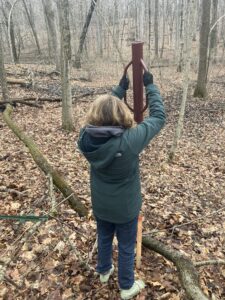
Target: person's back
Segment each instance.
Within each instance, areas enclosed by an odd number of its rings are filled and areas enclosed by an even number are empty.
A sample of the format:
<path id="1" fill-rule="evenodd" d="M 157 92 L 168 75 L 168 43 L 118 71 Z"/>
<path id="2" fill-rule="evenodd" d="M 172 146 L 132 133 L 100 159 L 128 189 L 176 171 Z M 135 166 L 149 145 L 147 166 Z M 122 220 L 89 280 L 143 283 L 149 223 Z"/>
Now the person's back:
<path id="1" fill-rule="evenodd" d="M 139 291 L 141 287 L 134 283 L 133 264 L 134 266 L 134 249 L 136 237 L 137 218 L 141 208 L 141 192 L 139 170 L 139 154 L 149 143 L 152 138 L 158 133 L 163 126 L 165 121 L 165 117 L 164 108 L 159 91 L 153 83 L 153 78 L 151 74 L 146 72 L 144 75 L 144 83 L 146 87 L 146 92 L 149 105 L 149 116 L 143 122 L 136 126 L 133 126 L 133 120 L 131 115 L 124 103 L 118 99 L 123 97 L 126 89 L 128 88 L 128 81 L 126 77 L 122 78 L 119 86 L 113 89 L 113 96 L 103 96 L 96 100 L 91 107 L 87 117 L 87 124 L 81 131 L 78 143 L 80 149 L 91 165 L 90 180 L 93 211 L 97 221 L 97 227 L 99 239 L 98 246 L 98 264 L 97 269 L 100 274 L 107 273 L 106 279 L 111 274 L 112 268 L 111 258 L 112 254 L 112 240 L 115 232 L 116 232 L 119 244 L 119 283 L 121 290 L 121 298 L 130 300 L 129 296 Z M 129 253 L 126 254 L 125 248 L 129 247 Z M 101 280 L 105 275 L 100 275 Z"/>

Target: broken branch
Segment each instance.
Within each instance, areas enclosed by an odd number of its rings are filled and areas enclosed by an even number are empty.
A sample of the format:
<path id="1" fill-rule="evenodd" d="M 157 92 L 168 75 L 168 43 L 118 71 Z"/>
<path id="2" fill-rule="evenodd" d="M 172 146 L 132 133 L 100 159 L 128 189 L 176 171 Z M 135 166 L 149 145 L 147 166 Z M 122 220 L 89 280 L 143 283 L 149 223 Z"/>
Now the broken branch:
<path id="1" fill-rule="evenodd" d="M 75 195 L 75 194 L 71 187 L 67 183 L 64 178 L 60 175 L 58 171 L 52 167 L 48 161 L 43 155 L 34 142 L 30 137 L 26 136 L 22 130 L 14 123 L 10 117 L 11 113 L 12 113 L 13 109 L 11 105 L 7 105 L 6 109 L 3 114 L 3 118 L 6 123 L 9 127 L 14 133 L 28 148 L 31 155 L 38 166 L 46 175 L 51 174 L 53 181 L 54 185 L 60 190 L 65 197 L 69 197 L 68 200 L 71 207 L 78 213 L 80 217 L 87 216 L 87 210 L 86 208 Z M 70 197 L 68 196 L 73 195 Z"/>
<path id="2" fill-rule="evenodd" d="M 167 246 L 161 242 L 149 236 L 143 237 L 142 241 L 143 245 L 149 249 L 154 251 L 160 254 L 170 261 L 174 263 L 178 272 L 181 284 L 185 291 L 189 299 L 194 300 L 207 300 L 209 299 L 203 292 L 200 287 L 198 274 L 194 264 L 193 264 L 191 260 L 178 251 L 171 249 Z"/>

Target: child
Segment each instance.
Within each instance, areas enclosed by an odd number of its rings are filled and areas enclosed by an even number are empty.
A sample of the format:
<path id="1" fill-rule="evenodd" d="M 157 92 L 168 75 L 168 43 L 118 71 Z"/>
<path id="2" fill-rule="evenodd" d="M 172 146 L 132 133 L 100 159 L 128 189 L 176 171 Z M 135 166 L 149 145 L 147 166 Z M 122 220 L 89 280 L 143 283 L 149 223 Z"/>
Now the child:
<path id="1" fill-rule="evenodd" d="M 145 286 L 142 280 L 134 280 L 134 256 L 137 228 L 137 222 L 142 203 L 139 170 L 139 154 L 149 143 L 152 138 L 160 131 L 165 122 L 164 106 L 158 89 L 153 83 L 153 75 L 146 71 L 143 76 L 143 81 L 146 91 L 149 110 L 149 116 L 142 122 L 135 127 L 132 115 L 127 107 L 121 100 L 129 86 L 129 79 L 124 75 L 120 81 L 119 85 L 113 89 L 113 95 L 105 95 L 100 97 L 93 102 L 87 114 L 85 127 L 81 129 L 78 145 L 83 154 L 90 164 L 91 170 L 90 178 L 92 205 L 97 224 L 98 242 L 98 257 L 97 270 L 100 274 L 100 281 L 105 284 L 114 271 L 114 267 L 112 263 L 112 242 L 115 233 L 118 240 L 118 276 L 121 298 L 124 299 L 130 299 L 139 293 Z"/>

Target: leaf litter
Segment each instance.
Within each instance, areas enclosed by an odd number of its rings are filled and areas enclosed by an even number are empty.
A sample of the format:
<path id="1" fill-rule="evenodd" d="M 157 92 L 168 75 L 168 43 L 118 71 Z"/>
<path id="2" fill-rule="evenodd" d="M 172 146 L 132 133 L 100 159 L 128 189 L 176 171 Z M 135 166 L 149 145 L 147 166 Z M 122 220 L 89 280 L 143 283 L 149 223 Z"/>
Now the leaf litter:
<path id="1" fill-rule="evenodd" d="M 215 72 L 211 75 L 212 79 L 208 86 L 209 94 L 206 100 L 192 98 L 195 81 L 191 82 L 191 86 L 185 116 L 183 134 L 173 163 L 169 165 L 166 161 L 177 121 L 182 94 L 181 81 L 174 69 L 164 70 L 173 74 L 175 81 L 170 81 L 156 72 L 156 80 L 160 85 L 167 112 L 167 124 L 160 134 L 143 152 L 140 158 L 143 201 L 142 212 L 144 216 L 144 233 L 150 233 L 173 248 L 187 254 L 194 261 L 202 261 L 212 259 L 224 259 L 225 253 L 225 181 L 225 123 L 224 76 Z M 42 109 L 18 105 L 13 114 L 13 119 L 35 142 L 54 167 L 58 168 L 60 172 L 73 188 L 79 198 L 90 210 L 88 218 L 81 220 L 63 199 L 61 194 L 55 189 L 57 203 L 63 202 L 58 206 L 58 213 L 55 218 L 42 223 L 30 238 L 24 243 L 7 268 L 5 275 L 18 285 L 18 288 L 4 280 L 0 285 L 0 299 L 75 299 L 79 300 L 90 299 L 119 299 L 117 276 L 111 278 L 109 284 L 101 286 L 97 275 L 94 270 L 96 262 L 96 250 L 94 246 L 96 239 L 96 227 L 91 211 L 89 183 L 89 166 L 77 149 L 76 143 L 83 118 L 91 102 L 97 97 L 90 95 L 83 99 L 76 99 L 73 105 L 74 110 L 75 128 L 74 132 L 68 133 L 61 130 L 61 108 L 59 103 L 45 103 Z M 0 114 L 0 131 L 1 135 L 0 154 L 0 197 L 1 204 L 0 213 L 11 215 L 29 214 L 40 215 L 48 213 L 51 207 L 48 191 L 48 180 L 35 164 L 26 148 L 6 125 Z M 143 248 L 142 269 L 135 274 L 145 280 L 147 287 L 136 299 L 157 299 L 184 300 L 185 296 L 182 290 L 174 266 L 163 257 Z M 19 246 L 21 239 L 34 224 L 30 222 L 0 221 L 1 237 L 0 250 L 2 263 Z M 225 266 L 206 266 L 199 269 L 202 288 L 208 296 L 217 299 L 225 299 Z M 37 72 L 35 79 L 38 84 L 39 89 L 30 88 L 10 87 L 10 97 L 15 98 L 34 96 L 60 96 L 60 85 L 59 78 L 49 78 Z M 106 81 L 103 76 L 96 76 L 93 82 L 81 82 L 75 81 L 74 90 L 96 90 L 100 87 L 117 84 L 118 76 L 112 76 Z M 114 243 L 114 261 L 118 256 L 117 244 Z M 21 74 L 21 66 L 13 67 L 13 71 L 18 68 L 17 73 Z M 24 193 L 20 197 L 9 189 Z M 36 71 L 36 67 L 28 66 Z"/>

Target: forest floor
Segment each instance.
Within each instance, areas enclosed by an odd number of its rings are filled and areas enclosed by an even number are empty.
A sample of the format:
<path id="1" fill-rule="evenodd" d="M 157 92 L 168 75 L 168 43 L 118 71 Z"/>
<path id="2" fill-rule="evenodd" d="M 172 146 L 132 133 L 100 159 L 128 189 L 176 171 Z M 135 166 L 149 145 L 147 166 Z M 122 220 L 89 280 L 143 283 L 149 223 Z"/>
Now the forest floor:
<path id="1" fill-rule="evenodd" d="M 185 116 L 183 134 L 177 150 L 174 162 L 170 164 L 166 162 L 177 122 L 182 93 L 182 75 L 172 68 L 153 69 L 155 81 L 159 86 L 165 102 L 167 121 L 166 126 L 140 156 L 143 204 L 142 211 L 145 218 L 143 226 L 144 234 L 155 231 L 154 236 L 172 248 L 187 254 L 194 262 L 212 259 L 225 259 L 225 80 L 225 68 L 213 67 L 208 86 L 209 95 L 205 100 L 192 98 L 195 80 L 191 82 Z M 117 274 L 111 278 L 109 284 L 101 286 L 98 277 L 94 272 L 96 261 L 96 250 L 94 246 L 96 239 L 96 227 L 91 211 L 89 183 L 89 167 L 83 156 L 79 153 L 76 142 L 85 113 L 96 94 L 75 99 L 73 106 L 75 123 L 75 131 L 69 134 L 61 129 L 61 104 L 44 102 L 42 109 L 18 104 L 13 114 L 13 119 L 35 142 L 54 167 L 63 174 L 80 199 L 90 210 L 88 218 L 79 218 L 64 200 L 59 192 L 55 191 L 58 212 L 56 217 L 40 224 L 30 239 L 21 245 L 22 237 L 35 223 L 4 220 L 0 221 L 0 250 L 1 262 L 10 257 L 10 263 L 6 271 L 7 280 L 0 284 L 0 299 L 46 299 L 50 300 L 67 299 L 85 300 L 90 299 L 119 299 L 119 290 L 117 282 Z M 51 208 L 48 180 L 41 170 L 37 167 L 27 149 L 5 124 L 0 113 L 0 214 L 16 215 L 23 214 L 45 215 Z M 185 296 L 183 292 L 174 266 L 163 257 L 143 248 L 142 268 L 136 272 L 137 277 L 143 278 L 147 287 L 136 299 L 155 299 L 184 300 Z M 57 75 L 47 76 L 49 70 L 47 66 L 18 65 L 17 67 L 8 65 L 7 70 L 11 77 L 26 78 L 32 74 L 35 79 L 35 87 L 25 88 L 10 85 L 10 94 L 12 98 L 19 98 L 33 96 L 41 97 L 46 96 L 53 97 L 60 96 L 60 81 Z M 72 80 L 73 93 L 100 91 L 104 87 L 109 88 L 117 84 L 122 72 L 115 71 L 109 76 L 106 71 L 114 66 L 109 66 L 99 74 L 93 67 L 90 71 L 73 71 Z M 225 266 L 205 266 L 199 269 L 201 285 L 205 293 L 213 299 L 225 299 Z M 115 240 L 114 247 L 114 260 L 117 268 L 117 245 Z M 91 269 L 83 267 L 86 261 Z M 93 81 L 85 81 L 80 77 L 85 77 Z M 193 70 L 192 78 L 197 78 Z"/>

